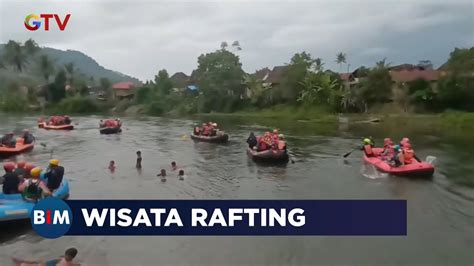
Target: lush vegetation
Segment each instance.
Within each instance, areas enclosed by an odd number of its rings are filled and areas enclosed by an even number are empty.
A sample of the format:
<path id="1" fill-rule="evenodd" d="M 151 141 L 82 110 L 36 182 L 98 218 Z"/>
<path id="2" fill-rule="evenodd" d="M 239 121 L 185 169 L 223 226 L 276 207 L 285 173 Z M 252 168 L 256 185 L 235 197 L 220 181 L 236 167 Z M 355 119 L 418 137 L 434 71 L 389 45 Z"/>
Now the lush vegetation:
<path id="1" fill-rule="evenodd" d="M 39 111 L 42 107 L 52 111 L 57 110 L 63 113 L 90 113 L 104 110 L 104 106 L 111 106 L 110 102 L 106 104 L 99 103 L 90 96 L 90 92 L 102 92 L 112 99 L 111 81 L 104 77 L 96 80 L 93 76 L 87 77 L 73 61 L 63 64 L 58 63 L 57 58 L 53 58 L 48 55 L 48 48 L 40 48 L 34 40 L 30 39 L 22 44 L 11 40 L 0 49 L 0 111 L 9 112 Z"/>

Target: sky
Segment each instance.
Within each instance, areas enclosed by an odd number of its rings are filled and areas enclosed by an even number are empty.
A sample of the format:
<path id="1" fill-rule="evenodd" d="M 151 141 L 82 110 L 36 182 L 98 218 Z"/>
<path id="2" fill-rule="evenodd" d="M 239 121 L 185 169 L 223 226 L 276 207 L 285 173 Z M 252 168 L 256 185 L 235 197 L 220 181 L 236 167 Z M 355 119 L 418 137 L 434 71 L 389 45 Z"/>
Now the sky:
<path id="1" fill-rule="evenodd" d="M 326 68 L 344 72 L 362 65 L 371 66 L 385 57 L 392 65 L 403 63 L 416 63 L 420 60 L 431 60 L 436 67 L 443 63 L 455 47 L 474 47 L 474 0 L 280 0 L 224 0 L 204 1 L 178 0 L 172 1 L 150 0 L 0 0 L 0 43 L 5 43 L 9 40 L 24 41 L 31 37 L 41 46 L 82 51 L 105 67 L 145 80 L 151 80 L 160 69 L 167 69 L 170 74 L 180 71 L 189 74 L 196 68 L 198 55 L 218 50 L 222 41 L 239 41 L 243 50 L 235 52 L 240 57 L 244 70 L 249 73 L 262 68 L 286 64 L 295 53 L 305 51 L 316 57 L 322 58 Z M 55 24 L 50 31 L 28 31 L 23 24 L 26 16 L 32 14 L 57 13 L 63 18 L 68 13 L 72 15 L 65 30 L 60 32 Z M 348 64 L 341 67 L 334 62 L 338 52 L 346 52 Z"/>

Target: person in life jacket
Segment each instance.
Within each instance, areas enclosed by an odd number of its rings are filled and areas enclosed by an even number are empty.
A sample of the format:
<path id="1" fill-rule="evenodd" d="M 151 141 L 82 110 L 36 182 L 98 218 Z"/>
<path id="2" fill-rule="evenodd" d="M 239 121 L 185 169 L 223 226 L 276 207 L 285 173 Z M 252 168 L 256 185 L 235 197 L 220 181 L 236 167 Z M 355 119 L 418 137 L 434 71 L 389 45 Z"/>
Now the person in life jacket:
<path id="1" fill-rule="evenodd" d="M 24 144 L 29 144 L 33 143 L 36 140 L 34 136 L 30 133 L 28 129 L 24 129 L 23 132 L 22 138 L 24 139 Z"/>
<path id="2" fill-rule="evenodd" d="M 413 160 L 415 160 L 415 154 L 413 149 L 412 148 L 410 143 L 408 141 L 402 148 L 403 154 L 404 164 L 408 164 L 413 163 Z"/>
<path id="3" fill-rule="evenodd" d="M 53 159 L 49 161 L 49 165 L 47 170 L 46 171 L 45 176 L 47 180 L 47 186 L 49 190 L 53 191 L 59 188 L 60 184 L 61 185 L 64 174 L 64 167 L 60 166 L 59 164 L 59 160 L 55 159 Z"/>
<path id="4" fill-rule="evenodd" d="M 27 179 L 21 184 L 19 185 L 18 189 L 22 194 L 25 199 L 31 201 L 36 201 L 41 198 L 43 194 L 48 196 L 52 194 L 51 190 L 47 186 L 40 178 L 41 173 L 42 169 L 38 167 L 34 167 L 30 172 L 31 178 Z"/>
<path id="5" fill-rule="evenodd" d="M 218 131 L 217 125 L 218 127 L 217 123 L 211 123 L 210 126 L 211 130 L 210 128 L 210 136 L 216 136 Z"/>
<path id="6" fill-rule="evenodd" d="M 193 134 L 196 135 L 200 135 L 200 131 L 201 131 L 199 127 L 197 126 L 195 126 L 193 130 Z"/>
<path id="7" fill-rule="evenodd" d="M 278 150 L 282 150 L 286 152 L 287 152 L 286 145 L 286 143 L 285 138 L 283 134 L 279 134 L 278 146 Z"/>
<path id="8" fill-rule="evenodd" d="M 71 124 L 72 121 L 71 120 L 69 116 L 65 115 L 64 114 L 63 119 L 64 124 L 68 124 L 67 125 Z"/>
<path id="9" fill-rule="evenodd" d="M 26 163 L 24 167 L 25 172 L 23 177 L 24 179 L 28 179 L 31 178 L 31 170 L 36 167 L 34 165 L 30 163 Z"/>
<path id="10" fill-rule="evenodd" d="M 258 146 L 258 151 L 264 151 L 270 149 L 272 146 L 273 140 L 272 136 L 270 132 L 265 132 L 265 134 L 260 138 Z"/>
<path id="11" fill-rule="evenodd" d="M 390 161 L 391 165 L 396 167 L 403 166 L 404 164 L 404 157 L 403 152 L 401 146 L 397 144 L 398 145 L 393 146 L 394 151 L 393 156 Z"/>
<path id="12" fill-rule="evenodd" d="M 203 133 L 201 133 L 205 136 L 209 136 L 211 132 L 211 128 L 208 124 L 204 124 L 203 127 L 203 131 L 202 129 Z"/>
<path id="13" fill-rule="evenodd" d="M 372 148 L 373 148 L 373 141 L 369 138 L 365 138 L 363 141 L 363 147 L 362 145 L 361 150 L 363 150 L 365 155 L 368 157 L 374 157 L 375 155 L 375 154 Z"/>
<path id="14" fill-rule="evenodd" d="M 2 189 L 4 194 L 15 194 L 19 193 L 18 188 L 19 182 L 20 184 L 20 180 L 17 175 L 18 174 L 14 174 L 15 164 L 11 162 L 8 162 L 3 165 L 4 167 L 5 173 L 2 178 L 1 177 L 0 183 L 3 183 L 3 187 Z"/>
<path id="15" fill-rule="evenodd" d="M 257 146 L 258 143 L 257 138 L 254 134 L 254 132 L 251 132 L 249 136 L 246 141 L 250 149 L 252 149 Z"/>
<path id="16" fill-rule="evenodd" d="M 25 161 L 18 161 L 16 167 L 16 168 L 13 172 L 17 175 L 21 182 L 25 176 L 26 171 L 25 167 L 26 163 Z"/>
<path id="17" fill-rule="evenodd" d="M 384 149 L 381 155 L 384 158 L 392 158 L 394 153 L 393 145 L 393 141 L 389 138 L 385 138 L 384 141 Z"/>
<path id="18" fill-rule="evenodd" d="M 14 137 L 14 133 L 12 132 L 10 132 L 6 134 L 1 138 L 1 142 L 0 144 L 7 147 L 12 147 L 12 148 L 16 147 L 16 139 Z"/>
<path id="19" fill-rule="evenodd" d="M 278 149 L 279 137 L 279 133 L 278 129 L 274 129 L 272 133 L 272 149 L 276 150 Z"/>
<path id="20" fill-rule="evenodd" d="M 122 125 L 121 119 L 119 118 L 117 118 L 115 119 L 117 127 L 121 127 Z"/>
<path id="21" fill-rule="evenodd" d="M 406 137 L 404 137 L 400 142 L 400 146 L 403 147 L 407 144 L 410 144 L 410 139 Z"/>

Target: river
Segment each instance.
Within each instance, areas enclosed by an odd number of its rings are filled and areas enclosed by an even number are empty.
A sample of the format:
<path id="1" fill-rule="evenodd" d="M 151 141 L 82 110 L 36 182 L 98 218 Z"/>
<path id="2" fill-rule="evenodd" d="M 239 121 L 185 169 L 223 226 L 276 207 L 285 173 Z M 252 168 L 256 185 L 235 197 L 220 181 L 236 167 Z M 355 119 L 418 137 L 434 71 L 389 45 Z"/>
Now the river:
<path id="1" fill-rule="evenodd" d="M 28 225 L 14 226 L 0 232 L 0 265 L 9 265 L 12 256 L 49 259 L 61 255 L 66 247 L 75 246 L 79 251 L 78 259 L 85 265 L 334 265 L 350 264 L 369 265 L 393 264 L 416 265 L 474 265 L 474 189 L 463 185 L 474 177 L 474 142 L 471 132 L 454 132 L 427 127 L 419 128 L 402 124 L 361 124 L 352 126 L 270 121 L 254 122 L 222 117 L 217 118 L 218 122 L 230 135 L 230 142 L 225 145 L 196 143 L 184 137 L 198 120 L 180 120 L 160 118 L 123 119 L 124 127 L 123 133 L 118 135 L 100 135 L 97 128 L 99 116 L 73 117 L 77 129 L 69 132 L 49 131 L 36 128 L 36 117 L 0 117 L 0 132 L 30 128 L 39 141 L 47 146 L 36 145 L 34 151 L 17 157 L 44 167 L 51 156 L 60 159 L 71 184 L 71 199 L 406 199 L 408 203 L 408 235 L 396 237 L 185 237 L 63 237 L 53 240 L 43 239 L 37 236 Z M 363 166 L 360 152 L 356 151 L 345 160 L 341 156 L 359 143 L 362 136 L 372 135 L 379 144 L 391 131 L 393 139 L 399 139 L 405 134 L 409 136 L 419 157 L 436 156 L 436 171 L 433 179 L 409 179 L 378 174 L 372 169 Z M 277 126 L 286 136 L 295 163 L 277 167 L 257 165 L 247 158 L 245 139 L 250 131 L 261 132 Z M 169 169 L 171 160 L 186 171 L 188 178 L 180 182 L 172 172 L 165 184 L 155 176 L 161 168 Z M 137 149 L 142 151 L 143 169 L 138 172 L 134 165 Z M 107 170 L 109 160 L 116 160 L 117 168 L 113 174 Z"/>

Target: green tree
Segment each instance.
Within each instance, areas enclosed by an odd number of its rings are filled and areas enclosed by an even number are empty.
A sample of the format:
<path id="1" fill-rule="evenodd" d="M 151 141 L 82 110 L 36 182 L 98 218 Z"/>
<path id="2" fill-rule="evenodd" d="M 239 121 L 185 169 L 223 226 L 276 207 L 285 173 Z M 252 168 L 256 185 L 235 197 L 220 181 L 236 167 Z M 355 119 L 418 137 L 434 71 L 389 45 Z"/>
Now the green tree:
<path id="1" fill-rule="evenodd" d="M 264 105 L 265 97 L 264 99 L 265 93 L 269 88 L 264 86 L 263 81 L 255 76 L 256 75 L 245 75 L 244 78 L 244 82 L 247 88 L 250 92 L 250 95 L 251 103 L 257 106 L 261 107 Z"/>
<path id="2" fill-rule="evenodd" d="M 25 41 L 24 45 L 25 53 L 28 55 L 33 56 L 37 53 L 38 53 L 40 49 L 38 45 L 34 40 L 30 38 L 26 41 Z"/>
<path id="3" fill-rule="evenodd" d="M 112 85 L 109 79 L 104 77 L 103 77 L 99 79 L 100 87 L 105 93 L 107 97 L 107 99 L 111 99 L 113 96 L 113 92 L 111 87 Z"/>
<path id="4" fill-rule="evenodd" d="M 64 98 L 65 98 L 66 94 L 65 88 L 67 79 L 66 74 L 64 70 L 60 70 L 56 75 L 54 82 L 48 86 L 48 98 L 51 102 L 56 103 L 60 101 Z"/>
<path id="5" fill-rule="evenodd" d="M 340 52 L 336 55 L 336 59 L 335 61 L 338 65 L 339 63 L 340 68 L 340 72 L 342 72 L 342 64 L 345 64 L 346 62 L 346 54 L 342 52 Z"/>
<path id="6" fill-rule="evenodd" d="M 332 79 L 330 75 L 323 73 L 317 73 L 309 72 L 301 83 L 303 89 L 298 99 L 301 102 L 306 105 L 320 104 L 327 105 L 333 105 L 332 101 L 339 93 L 341 86 L 336 79 Z"/>
<path id="7" fill-rule="evenodd" d="M 287 67 L 283 74 L 283 80 L 281 85 L 277 88 L 277 90 L 281 96 L 283 102 L 292 104 L 297 102 L 297 100 L 300 95 L 303 88 L 302 82 L 304 78 L 305 78 L 315 62 L 309 53 L 304 51 L 300 53 L 296 53 L 291 59 Z M 275 101 L 278 102 L 278 100 Z"/>
<path id="8" fill-rule="evenodd" d="M 226 50 L 222 49 L 214 52 L 199 56 L 198 61 L 198 67 L 196 71 L 196 77 L 198 81 L 198 85 L 204 95 L 203 102 L 204 111 L 222 111 L 232 109 L 243 94 L 244 88 L 243 84 L 242 84 L 244 72 L 238 56 Z"/>
<path id="9" fill-rule="evenodd" d="M 314 68 L 316 72 L 319 72 L 324 70 L 324 63 L 323 63 L 321 58 L 317 58 L 315 59 L 314 60 Z"/>
<path id="10" fill-rule="evenodd" d="M 366 105 L 366 104 L 370 105 L 376 103 L 384 103 L 389 101 L 392 95 L 391 91 L 392 83 L 391 77 L 387 68 L 377 67 L 369 71 L 367 78 L 361 82 L 361 92 L 362 102 Z M 367 112 L 367 106 L 363 107 Z"/>
<path id="11" fill-rule="evenodd" d="M 222 44 L 220 46 L 222 50 L 224 50 L 228 47 L 228 43 L 224 41 L 220 43 Z"/>
<path id="12" fill-rule="evenodd" d="M 163 69 L 159 71 L 157 75 L 155 75 L 155 86 L 160 95 L 169 95 L 173 87 L 172 81 L 170 80 L 168 72 L 164 69 Z"/>
<path id="13" fill-rule="evenodd" d="M 456 72 L 473 72 L 474 70 L 474 47 L 470 47 L 472 48 L 466 49 L 455 48 L 455 50 L 450 53 L 450 57 L 447 62 L 443 67 L 445 69 L 450 70 Z"/>
<path id="14" fill-rule="evenodd" d="M 12 40 L 10 40 L 5 46 L 4 58 L 5 62 L 9 64 L 14 66 L 21 73 L 27 61 L 27 57 L 25 53 L 22 48 L 21 44 Z"/>
<path id="15" fill-rule="evenodd" d="M 72 62 L 65 64 L 65 67 L 64 65 L 67 75 L 68 82 L 71 86 L 73 83 L 75 71 L 75 66 L 73 62 Z"/>
<path id="16" fill-rule="evenodd" d="M 52 60 L 46 55 L 41 55 L 38 62 L 39 70 L 46 83 L 49 83 L 49 77 L 54 74 L 54 64 Z"/>

